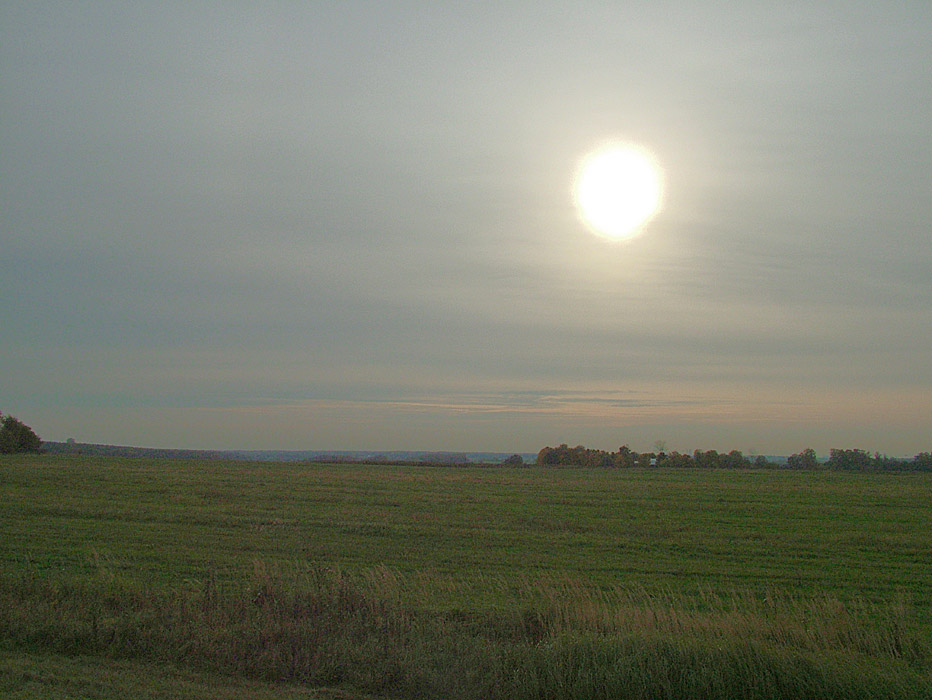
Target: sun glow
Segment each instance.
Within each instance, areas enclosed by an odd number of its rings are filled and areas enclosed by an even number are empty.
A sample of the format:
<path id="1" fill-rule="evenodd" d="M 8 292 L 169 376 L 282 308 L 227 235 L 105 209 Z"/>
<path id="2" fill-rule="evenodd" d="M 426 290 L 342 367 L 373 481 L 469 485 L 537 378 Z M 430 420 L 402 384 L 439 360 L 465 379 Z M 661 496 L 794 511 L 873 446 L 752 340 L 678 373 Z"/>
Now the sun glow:
<path id="1" fill-rule="evenodd" d="M 643 227 L 659 210 L 662 197 L 662 173 L 653 156 L 643 149 L 629 144 L 613 143 L 595 151 L 584 158 L 578 171 L 574 186 L 575 201 L 581 217 L 593 232 L 605 237 L 616 240 L 629 239 L 643 231 Z"/>

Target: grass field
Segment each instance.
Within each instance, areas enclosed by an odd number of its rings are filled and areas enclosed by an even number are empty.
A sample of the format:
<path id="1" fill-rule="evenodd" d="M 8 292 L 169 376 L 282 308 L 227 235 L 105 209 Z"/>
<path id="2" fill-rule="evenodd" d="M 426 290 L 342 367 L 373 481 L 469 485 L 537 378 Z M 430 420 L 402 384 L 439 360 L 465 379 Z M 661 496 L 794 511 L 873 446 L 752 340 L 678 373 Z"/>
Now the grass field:
<path id="1" fill-rule="evenodd" d="M 457 468 L 145 460 L 26 456 L 0 461 L 0 690 L 25 699 L 35 678 L 62 678 L 62 689 L 101 675 L 97 692 L 73 697 L 124 697 L 125 668 L 148 667 L 146 697 L 222 697 L 226 686 L 238 697 L 555 698 L 845 698 L 932 698 L 932 475 L 819 472 Z M 158 692 L 180 673 L 189 673 L 190 690 Z"/>

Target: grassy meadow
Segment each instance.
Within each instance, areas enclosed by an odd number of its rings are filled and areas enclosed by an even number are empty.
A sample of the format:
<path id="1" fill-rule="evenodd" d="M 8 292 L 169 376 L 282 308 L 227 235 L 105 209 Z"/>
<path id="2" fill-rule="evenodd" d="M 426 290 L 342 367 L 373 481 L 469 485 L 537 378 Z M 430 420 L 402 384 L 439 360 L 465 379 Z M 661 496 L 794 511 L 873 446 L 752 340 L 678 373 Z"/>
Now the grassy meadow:
<path id="1" fill-rule="evenodd" d="M 0 462 L 0 687 L 5 697 L 124 697 L 131 677 L 136 697 L 547 698 L 932 698 L 932 474 L 877 474 L 826 472 L 413 467 L 150 460 L 61 456 L 4 456 Z"/>

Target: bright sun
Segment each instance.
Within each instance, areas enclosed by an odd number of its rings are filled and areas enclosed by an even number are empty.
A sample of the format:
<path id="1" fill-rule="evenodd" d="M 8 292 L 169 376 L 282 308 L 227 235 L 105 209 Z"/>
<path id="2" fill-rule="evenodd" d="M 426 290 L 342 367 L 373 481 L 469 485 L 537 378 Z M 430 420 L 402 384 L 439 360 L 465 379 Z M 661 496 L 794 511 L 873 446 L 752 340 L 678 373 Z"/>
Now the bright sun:
<path id="1" fill-rule="evenodd" d="M 615 240 L 629 239 L 638 234 L 659 209 L 662 197 L 662 173 L 654 158 L 644 149 L 625 143 L 612 143 L 589 154 L 582 162 L 577 174 L 574 187 L 575 200 L 581 216 L 587 225 L 597 234 Z"/>

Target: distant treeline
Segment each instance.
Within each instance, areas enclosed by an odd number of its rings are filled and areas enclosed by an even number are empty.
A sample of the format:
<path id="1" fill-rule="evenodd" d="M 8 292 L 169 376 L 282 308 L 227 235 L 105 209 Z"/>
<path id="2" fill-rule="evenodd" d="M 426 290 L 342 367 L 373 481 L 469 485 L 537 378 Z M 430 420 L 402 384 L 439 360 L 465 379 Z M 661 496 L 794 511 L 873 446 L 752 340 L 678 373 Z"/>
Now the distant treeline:
<path id="1" fill-rule="evenodd" d="M 145 458 L 150 459 L 230 459 L 235 458 L 233 453 L 213 450 L 169 449 L 109 445 L 103 444 L 68 442 L 51 442 L 43 442 L 42 452 L 49 454 L 79 455 L 101 457 Z"/>
<path id="2" fill-rule="evenodd" d="M 860 449 L 831 449 L 829 458 L 823 462 L 819 460 L 814 450 L 808 448 L 799 453 L 791 455 L 784 463 L 772 462 L 763 456 L 749 457 L 736 449 L 726 453 L 720 453 L 715 450 L 701 451 L 697 449 L 691 455 L 672 451 L 668 453 L 663 451 L 639 453 L 632 450 L 625 444 L 615 453 L 581 446 L 572 447 L 563 444 L 558 447 L 544 447 L 537 455 L 537 465 L 554 465 L 617 468 L 650 467 L 718 469 L 774 468 L 791 469 L 828 469 L 852 471 L 932 471 L 932 453 L 923 452 L 910 459 L 893 458 L 875 453 L 871 455 Z"/>
<path id="3" fill-rule="evenodd" d="M 355 464 L 360 463 L 394 466 L 414 465 L 419 466 L 468 466 L 521 465 L 525 463 L 523 456 L 509 453 L 464 453 L 401 451 L 387 452 L 343 451 L 223 450 L 204 450 L 152 448 L 99 444 L 69 442 L 43 442 L 41 451 L 48 454 L 83 455 L 87 456 L 155 459 L 218 460 L 337 463 Z M 527 454 L 527 459 L 533 459 L 533 455 Z"/>

